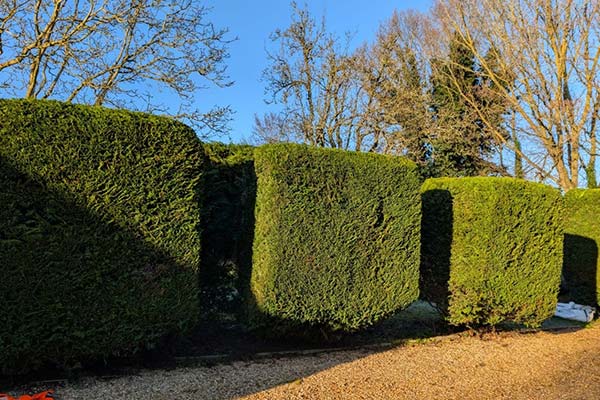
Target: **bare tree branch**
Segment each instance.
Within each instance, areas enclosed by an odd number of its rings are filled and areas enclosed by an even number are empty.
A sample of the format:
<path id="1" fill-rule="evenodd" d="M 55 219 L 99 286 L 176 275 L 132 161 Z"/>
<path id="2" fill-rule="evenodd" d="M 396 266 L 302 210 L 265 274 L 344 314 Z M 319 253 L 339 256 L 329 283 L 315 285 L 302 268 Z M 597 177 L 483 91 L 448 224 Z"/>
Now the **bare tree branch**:
<path id="1" fill-rule="evenodd" d="M 502 71 L 513 71 L 515 82 L 514 87 L 502 89 L 502 95 L 517 115 L 521 131 L 532 140 L 528 150 L 518 150 L 509 140 L 505 144 L 521 154 L 525 161 L 536 170 L 539 177 L 552 180 L 566 190 L 579 186 L 581 176 L 585 176 L 588 182 L 596 182 L 595 155 L 586 155 L 597 147 L 597 128 L 600 74 L 598 59 L 600 55 L 600 3 L 575 0 L 562 1 L 540 0 L 447 0 L 437 2 L 437 14 L 443 22 L 447 33 L 458 32 L 461 42 L 472 50 L 487 79 L 499 85 Z M 485 58 L 485 52 L 492 46 L 496 46 L 501 55 L 499 69 L 494 70 Z M 534 147 L 544 152 L 550 163 L 536 162 L 523 152 L 535 152 Z"/>
<path id="2" fill-rule="evenodd" d="M 161 109 L 192 124 L 202 132 L 224 131 L 230 114 L 228 106 L 201 112 L 193 105 L 199 100 L 197 94 L 207 83 L 223 87 L 231 85 L 224 63 L 227 57 L 227 30 L 215 28 L 206 18 L 209 10 L 195 0 L 5 0 L 0 2 L 0 87 L 6 95 L 34 98 L 54 98 L 68 101 L 142 109 Z M 175 110 L 160 103 L 154 95 L 162 90 L 173 94 L 181 100 Z M 140 104 L 140 99 L 145 99 L 150 103 Z"/>

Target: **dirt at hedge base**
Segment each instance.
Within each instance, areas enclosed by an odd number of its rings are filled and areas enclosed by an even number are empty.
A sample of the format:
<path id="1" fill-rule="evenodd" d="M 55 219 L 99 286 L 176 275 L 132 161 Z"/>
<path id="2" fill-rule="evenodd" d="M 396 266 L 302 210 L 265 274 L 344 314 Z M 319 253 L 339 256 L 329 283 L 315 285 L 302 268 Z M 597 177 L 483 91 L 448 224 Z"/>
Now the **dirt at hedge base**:
<path id="1" fill-rule="evenodd" d="M 58 399 L 174 399 L 335 399 L 596 399 L 600 399 L 600 322 L 592 327 L 570 332 L 507 333 L 486 335 L 482 337 L 453 336 L 420 343 L 399 346 L 388 351 L 347 351 L 308 356 L 238 362 L 207 367 L 185 368 L 168 371 L 148 371 L 135 376 L 110 380 L 94 379 L 56 389 Z"/>

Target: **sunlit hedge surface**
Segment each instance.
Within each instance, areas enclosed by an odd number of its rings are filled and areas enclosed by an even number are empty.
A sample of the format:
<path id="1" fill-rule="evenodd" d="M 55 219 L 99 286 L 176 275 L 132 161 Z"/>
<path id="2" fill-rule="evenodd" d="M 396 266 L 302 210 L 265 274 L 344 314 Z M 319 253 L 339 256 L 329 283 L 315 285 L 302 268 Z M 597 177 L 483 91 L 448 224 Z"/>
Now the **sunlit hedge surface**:
<path id="1" fill-rule="evenodd" d="M 562 197 L 558 190 L 539 184 L 511 178 L 440 178 L 427 180 L 422 187 L 423 210 L 421 283 L 422 297 L 435 303 L 447 313 L 448 319 L 452 324 L 494 325 L 504 321 L 511 321 L 536 327 L 553 314 L 557 299 L 562 265 L 563 217 Z"/>

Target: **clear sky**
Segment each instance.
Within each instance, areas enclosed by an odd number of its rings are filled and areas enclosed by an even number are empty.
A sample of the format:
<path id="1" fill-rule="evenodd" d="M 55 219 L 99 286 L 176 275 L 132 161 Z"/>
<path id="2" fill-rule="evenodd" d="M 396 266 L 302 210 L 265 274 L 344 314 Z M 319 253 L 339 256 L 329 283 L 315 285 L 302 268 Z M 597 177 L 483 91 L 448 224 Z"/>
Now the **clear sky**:
<path id="1" fill-rule="evenodd" d="M 230 105 L 235 112 L 229 137 L 220 138 L 221 141 L 239 142 L 250 139 L 255 113 L 261 115 L 270 110 L 275 110 L 273 105 L 265 104 L 264 84 L 261 80 L 262 71 L 268 66 L 265 49 L 270 46 L 269 35 L 278 28 L 285 29 L 291 23 L 291 11 L 290 2 L 286 0 L 210 0 L 206 3 L 213 9 L 207 16 L 216 26 L 229 28 L 229 38 L 237 37 L 239 39 L 229 45 L 230 57 L 227 61 L 229 77 L 236 83 L 230 88 L 210 88 L 201 93 L 202 102 L 200 106 L 207 109 L 214 105 Z M 394 10 L 411 9 L 426 11 L 431 5 L 431 0 L 309 0 L 305 2 L 297 1 L 300 6 L 306 4 L 314 17 L 318 20 L 324 15 L 329 31 L 341 35 L 348 31 L 355 34 L 352 44 L 356 46 L 373 40 L 380 24 L 391 16 Z"/>

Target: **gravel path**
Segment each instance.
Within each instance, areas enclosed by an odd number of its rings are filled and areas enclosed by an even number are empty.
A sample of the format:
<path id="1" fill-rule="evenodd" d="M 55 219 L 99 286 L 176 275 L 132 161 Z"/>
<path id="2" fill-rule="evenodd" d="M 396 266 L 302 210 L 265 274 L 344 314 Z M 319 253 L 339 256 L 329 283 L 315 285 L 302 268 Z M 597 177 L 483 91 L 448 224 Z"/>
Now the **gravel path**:
<path id="1" fill-rule="evenodd" d="M 479 399 L 600 399 L 600 324 L 595 327 L 574 332 L 559 334 L 546 333 L 501 335 L 482 340 L 478 338 L 464 338 L 443 342 L 395 349 L 334 367 L 301 380 L 249 396 L 244 399 Z"/>
<path id="2" fill-rule="evenodd" d="M 530 334 L 508 333 L 478 337 L 453 336 L 434 340 L 425 343 L 402 346 L 386 351 L 348 351 L 310 356 L 235 363 L 210 367 L 185 368 L 168 371 L 148 371 L 135 376 L 104 381 L 93 379 L 57 388 L 57 400 L 133 399 L 174 400 L 201 399 L 366 399 L 600 399 L 600 323 L 592 327 L 573 332 L 554 333 L 544 332 Z"/>

